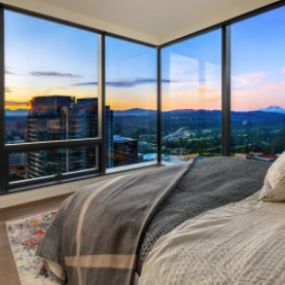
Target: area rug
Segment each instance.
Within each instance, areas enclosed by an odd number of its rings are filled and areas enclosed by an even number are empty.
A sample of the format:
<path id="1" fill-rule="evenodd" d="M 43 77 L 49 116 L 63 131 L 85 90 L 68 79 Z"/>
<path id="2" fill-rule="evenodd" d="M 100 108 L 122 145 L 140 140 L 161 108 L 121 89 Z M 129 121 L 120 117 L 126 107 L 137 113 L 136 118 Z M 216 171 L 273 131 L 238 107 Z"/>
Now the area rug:
<path id="1" fill-rule="evenodd" d="M 6 222 L 7 233 L 10 244 L 15 261 L 19 276 L 22 285 L 54 285 L 58 283 L 54 277 L 50 274 L 46 265 L 43 259 L 35 255 L 37 248 L 47 229 L 55 217 L 57 210 L 51 211 L 28 217 Z"/>

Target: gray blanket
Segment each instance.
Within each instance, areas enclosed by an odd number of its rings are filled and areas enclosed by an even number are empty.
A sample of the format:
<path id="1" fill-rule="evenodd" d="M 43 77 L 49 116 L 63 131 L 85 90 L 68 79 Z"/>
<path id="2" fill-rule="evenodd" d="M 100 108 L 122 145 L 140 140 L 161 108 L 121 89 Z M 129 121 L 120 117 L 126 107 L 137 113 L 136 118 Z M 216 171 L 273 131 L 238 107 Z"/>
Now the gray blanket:
<path id="1" fill-rule="evenodd" d="M 226 204 L 244 199 L 260 189 L 269 164 L 267 163 L 222 157 L 196 161 L 194 166 L 189 171 L 183 166 L 167 167 L 137 175 L 130 175 L 107 185 L 98 183 L 80 191 L 64 202 L 59 211 L 56 220 L 50 228 L 39 250 L 39 255 L 56 262 L 62 265 L 67 275 L 68 284 L 93 284 L 95 279 L 97 284 L 131 284 L 134 270 L 140 272 L 145 258 L 154 244 L 160 237 L 188 219 L 196 216 L 209 209 L 217 208 Z M 87 200 L 91 200 L 82 223 L 82 209 Z M 97 196 L 98 188 L 102 191 Z"/>
<path id="2" fill-rule="evenodd" d="M 192 163 L 162 168 L 142 173 L 116 177 L 90 186 L 77 192 L 65 201 L 59 210 L 56 219 L 47 232 L 38 250 L 38 254 L 50 261 L 50 267 L 56 275 L 69 284 L 80 284 L 125 285 L 134 284 L 135 270 L 140 241 L 146 228 L 160 205 L 167 196 L 177 185 L 181 179 L 187 172 Z"/>
<path id="3" fill-rule="evenodd" d="M 137 272 L 140 273 L 145 258 L 158 239 L 185 221 L 199 215 L 208 210 L 220 207 L 233 202 L 237 202 L 246 198 L 262 188 L 264 178 L 270 163 L 258 161 L 240 159 L 228 157 L 216 157 L 199 160 L 195 162 L 195 166 L 182 178 L 180 182 L 157 211 L 152 220 L 148 228 L 146 229 L 140 249 L 137 267 Z"/>

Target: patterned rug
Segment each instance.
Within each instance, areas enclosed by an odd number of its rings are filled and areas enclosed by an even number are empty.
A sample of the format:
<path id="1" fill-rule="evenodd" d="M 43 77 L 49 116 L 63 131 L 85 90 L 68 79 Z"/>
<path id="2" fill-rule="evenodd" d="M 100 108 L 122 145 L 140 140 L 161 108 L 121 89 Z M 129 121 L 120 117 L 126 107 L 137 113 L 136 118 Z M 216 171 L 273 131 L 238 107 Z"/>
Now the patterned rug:
<path id="1" fill-rule="evenodd" d="M 18 272 L 22 285 L 54 285 L 59 283 L 51 276 L 43 259 L 35 255 L 36 250 L 48 227 L 56 216 L 56 210 L 53 211 L 47 212 L 33 216 L 16 220 L 8 221 L 6 223 L 7 234 L 15 261 Z"/>

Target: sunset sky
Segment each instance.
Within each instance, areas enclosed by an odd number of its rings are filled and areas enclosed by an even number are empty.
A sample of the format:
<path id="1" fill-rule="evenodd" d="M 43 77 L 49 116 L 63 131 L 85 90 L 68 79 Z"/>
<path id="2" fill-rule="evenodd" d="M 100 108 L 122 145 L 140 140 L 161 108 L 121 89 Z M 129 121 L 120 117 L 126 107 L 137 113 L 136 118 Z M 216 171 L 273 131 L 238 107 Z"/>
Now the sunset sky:
<path id="1" fill-rule="evenodd" d="M 284 55 L 285 45 L 285 8 L 281 8 L 232 25 L 232 110 L 241 111 L 254 110 L 277 104 L 285 109 L 285 59 Z M 169 84 L 163 84 L 163 110 L 191 108 L 196 109 L 221 109 L 221 103 L 221 31 L 217 30 L 173 45 L 163 51 L 163 77 L 169 80 Z"/>
<path id="2" fill-rule="evenodd" d="M 27 103 L 33 96 L 52 95 L 67 95 L 79 98 L 97 96 L 98 38 L 96 34 L 89 32 L 20 14 L 13 12 L 5 11 L 5 29 L 6 109 L 13 109 L 27 108 Z M 285 108 L 285 59 L 284 55 L 285 45 L 285 7 L 232 25 L 232 109 L 240 111 L 260 109 L 270 105 L 278 105 Z M 163 110 L 180 109 L 221 109 L 221 40 L 220 29 L 213 32 L 173 45 L 163 50 L 162 56 L 163 104 Z M 156 59 L 155 49 L 107 37 L 106 44 L 106 103 L 114 109 L 142 108 L 151 109 L 156 109 Z"/>

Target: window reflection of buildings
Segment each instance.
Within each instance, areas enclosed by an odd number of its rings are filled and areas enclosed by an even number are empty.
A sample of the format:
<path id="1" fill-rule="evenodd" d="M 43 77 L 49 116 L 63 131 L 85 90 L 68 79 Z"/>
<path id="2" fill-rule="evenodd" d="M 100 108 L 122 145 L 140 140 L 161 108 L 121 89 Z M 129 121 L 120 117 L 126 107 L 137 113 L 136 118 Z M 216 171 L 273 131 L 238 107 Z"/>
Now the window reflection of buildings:
<path id="1" fill-rule="evenodd" d="M 71 96 L 56 96 L 42 96 L 34 97 L 29 103 L 30 106 L 28 114 L 27 125 L 27 141 L 32 142 L 97 137 L 98 134 L 98 98 L 87 98 L 77 99 Z M 92 168 L 96 167 L 96 150 L 95 146 L 84 146 L 68 149 L 44 150 L 23 153 L 16 153 L 10 156 L 10 180 L 15 180 L 39 177 L 56 174 Z M 108 114 L 105 120 L 112 126 L 112 112 L 107 105 Z M 111 129 L 107 133 L 111 131 Z"/>
<path id="2" fill-rule="evenodd" d="M 85 98 L 77 99 L 72 96 L 52 95 L 54 96 L 42 96 L 34 97 L 29 103 L 29 110 L 27 116 L 27 135 L 25 141 L 32 142 L 75 139 L 78 138 L 88 138 L 98 136 L 98 98 Z M 95 149 L 94 145 L 67 149 L 57 149 L 34 151 L 26 153 L 17 153 L 10 155 L 10 181 L 20 180 L 45 176 L 92 168 L 96 165 Z M 113 111 L 109 106 L 105 106 L 105 135 L 106 167 L 108 168 L 127 165 L 155 159 L 155 157 L 150 156 L 155 148 L 151 143 L 147 143 L 147 139 L 142 136 L 142 140 L 126 137 L 120 134 L 114 134 L 114 126 Z M 151 145 L 152 150 L 149 154 Z"/>

